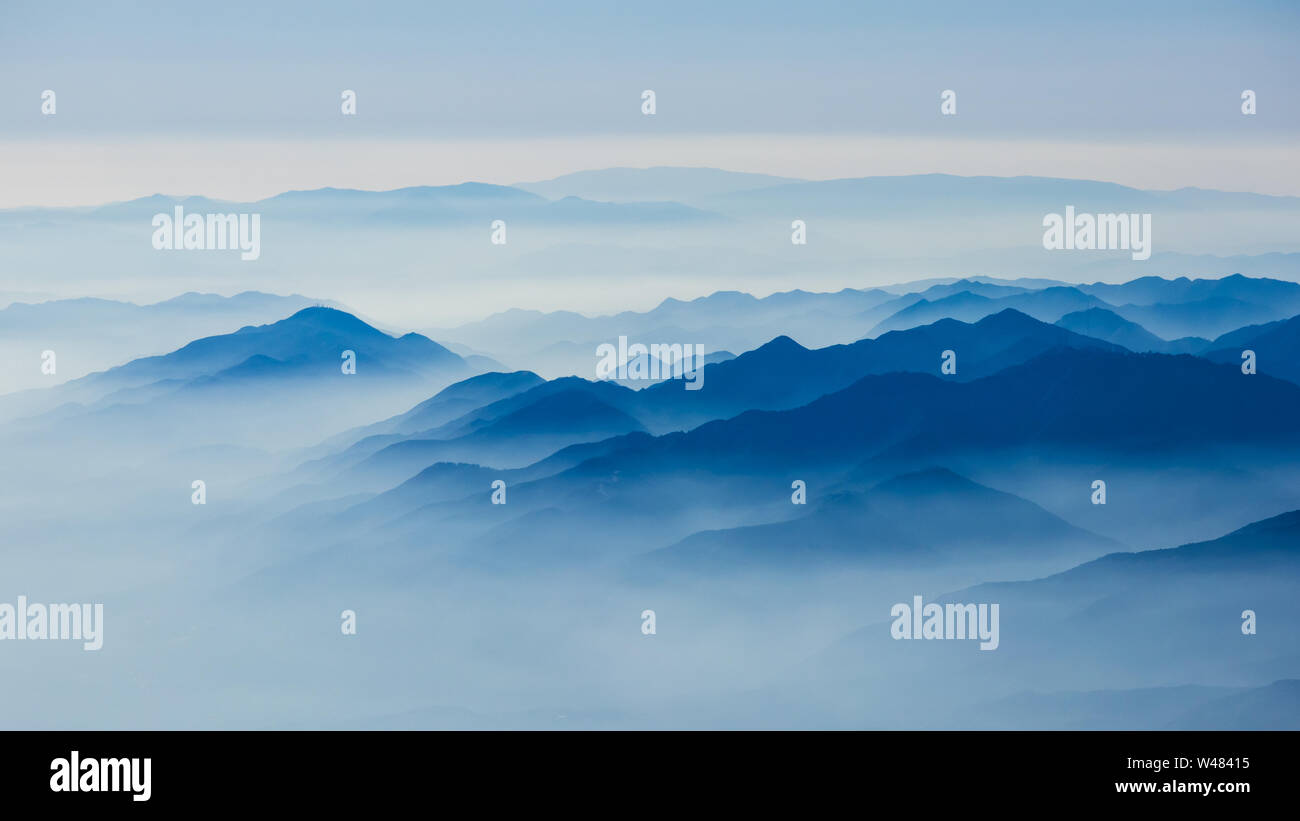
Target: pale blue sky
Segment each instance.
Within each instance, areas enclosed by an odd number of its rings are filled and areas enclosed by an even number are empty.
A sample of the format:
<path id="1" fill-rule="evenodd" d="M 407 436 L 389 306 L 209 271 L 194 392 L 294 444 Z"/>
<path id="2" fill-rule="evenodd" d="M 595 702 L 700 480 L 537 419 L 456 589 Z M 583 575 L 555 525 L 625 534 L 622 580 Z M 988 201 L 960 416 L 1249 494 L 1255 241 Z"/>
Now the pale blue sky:
<path id="1" fill-rule="evenodd" d="M 0 166 L 13 185 L 2 206 L 39 195 L 21 172 L 25 152 L 37 168 L 54 161 L 31 145 L 59 146 L 60 163 L 75 163 L 76 148 L 161 140 L 195 149 L 205 140 L 325 145 L 353 139 L 448 142 L 549 139 L 673 140 L 674 150 L 611 152 L 625 164 L 717 164 L 705 150 L 696 163 L 689 140 L 723 136 L 789 137 L 777 154 L 812 150 L 805 137 L 927 138 L 987 145 L 1006 138 L 1031 142 L 1022 173 L 1041 173 L 1032 159 L 1065 142 L 1098 156 L 1117 146 L 1195 143 L 1202 148 L 1184 167 L 1167 168 L 1164 187 L 1212 182 L 1195 176 L 1208 166 L 1229 166 L 1244 152 L 1289 146 L 1300 133 L 1300 5 L 1293 2 L 885 3 L 840 2 L 472 3 L 49 3 L 6 0 L 0 15 L 0 142 L 8 156 Z M 505 182 L 587 168 L 573 142 L 564 158 L 539 151 L 533 169 L 512 156 Z M 851 155 L 801 172 L 816 177 L 912 171 L 885 152 L 878 167 L 862 169 Z M 1099 178 L 1141 184 L 1142 162 L 1098 161 Z M 214 193 L 193 188 L 204 181 L 188 159 L 174 168 L 178 193 Z M 801 173 L 778 155 L 735 170 Z M 340 116 L 338 95 L 344 87 L 358 91 L 358 117 Z M 301 179 L 330 185 L 337 160 L 305 170 Z M 958 91 L 958 117 L 938 116 L 939 91 Z M 39 93 L 48 87 L 58 93 L 57 117 L 41 116 Z M 1242 117 L 1239 96 L 1246 87 L 1258 92 L 1258 115 Z M 640 92 L 649 87 L 659 95 L 655 117 L 640 114 Z M 940 150 L 930 170 L 981 173 L 980 167 L 944 167 L 948 152 Z M 1265 190 L 1270 181 L 1245 174 L 1242 189 Z M 228 179 L 268 176 L 252 167 L 231 170 Z M 466 164 L 466 178 L 491 177 L 491 168 Z M 456 164 L 453 157 L 434 176 L 442 182 Z M 100 154 L 97 162 L 131 163 L 126 157 Z M 1284 174 L 1280 194 L 1300 191 Z"/>
<path id="2" fill-rule="evenodd" d="M 30 100 L 46 87 L 62 93 L 61 128 L 116 134 L 166 133 L 313 136 L 319 132 L 417 136 L 540 135 L 642 131 L 651 125 L 637 107 L 640 90 L 653 87 L 661 98 L 653 127 L 661 132 L 862 132 L 947 135 L 958 127 L 965 133 L 1099 138 L 1214 133 L 1237 137 L 1244 124 L 1234 101 L 1244 87 L 1261 94 L 1260 113 L 1248 126 L 1258 132 L 1293 135 L 1300 120 L 1296 81 L 1300 74 L 1300 4 L 1292 2 L 1181 3 L 869 3 L 855 2 L 455 3 L 271 3 L 263 2 L 52 3 L 5 0 L 0 29 L 0 122 L 10 135 L 36 134 L 46 127 Z M 346 86 L 360 92 L 360 117 L 347 123 L 338 118 L 338 91 Z M 947 87 L 959 91 L 959 119 L 937 118 L 937 93 Z"/>

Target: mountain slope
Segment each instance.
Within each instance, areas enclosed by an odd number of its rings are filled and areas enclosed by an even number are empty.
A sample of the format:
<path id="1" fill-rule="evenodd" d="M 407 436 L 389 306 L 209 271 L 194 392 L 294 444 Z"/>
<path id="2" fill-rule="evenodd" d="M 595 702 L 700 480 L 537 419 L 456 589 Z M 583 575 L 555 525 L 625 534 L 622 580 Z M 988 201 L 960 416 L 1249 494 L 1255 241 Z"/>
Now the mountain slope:
<path id="1" fill-rule="evenodd" d="M 810 350 L 782 336 L 753 351 L 704 369 L 704 388 L 688 392 L 677 380 L 654 386 L 638 394 L 643 419 L 672 427 L 687 427 L 714 418 L 725 418 L 748 410 L 793 408 L 844 388 L 867 375 L 904 371 L 940 375 L 943 351 L 956 352 L 957 374 L 944 378 L 968 380 L 984 376 L 1059 347 L 1119 350 L 1116 346 L 1043 323 L 1014 310 L 1005 310 L 971 324 L 949 319 L 852 343 Z"/>
<path id="2" fill-rule="evenodd" d="M 877 607 L 875 620 L 829 647 L 813 665 L 827 680 L 850 681 L 889 668 L 893 686 L 906 688 L 922 702 L 942 692 L 942 683 L 958 678 L 975 704 L 994 697 L 1010 681 L 1033 681 L 1037 689 L 1066 691 L 1166 687 L 1171 684 L 1244 688 L 1294 677 L 1300 661 L 1291 638 L 1300 626 L 1300 606 L 1293 593 L 1300 567 L 1300 510 L 1250 524 L 1217 539 L 1170 549 L 1111 554 L 1054 575 L 1030 581 L 988 583 L 926 599 L 938 603 L 996 603 L 999 608 L 999 645 L 995 651 L 982 651 L 971 641 L 904 641 L 891 639 L 888 604 Z M 1167 727 L 1191 727 L 1234 715 L 1220 707 L 1197 709 L 1215 695 L 1210 694 L 1185 701 L 1185 715 L 1166 716 Z M 1262 699 L 1282 709 L 1276 720 L 1287 727 L 1300 719 L 1300 703 L 1289 690 Z M 1002 707 L 1001 727 L 1034 720 L 1033 708 L 1023 701 Z M 1243 633 L 1243 612 L 1249 610 L 1259 615 L 1257 633 Z M 1225 697 L 1244 708 L 1241 715 L 1260 715 L 1244 703 L 1256 699 L 1241 692 L 1247 698 Z"/>
<path id="3" fill-rule="evenodd" d="M 1204 357 L 1213 361 L 1241 365 L 1243 351 L 1250 350 L 1255 351 L 1257 372 L 1300 383 L 1300 315 L 1286 320 L 1242 328 L 1224 335 L 1207 344 Z"/>
<path id="4" fill-rule="evenodd" d="M 1026 572 L 1028 568 L 1045 569 L 1114 550 L 1118 544 L 1074 527 L 1024 499 L 982 486 L 945 469 L 937 468 L 896 477 L 862 492 L 836 494 L 817 505 L 811 513 L 785 522 L 694 534 L 674 546 L 650 553 L 645 562 L 647 566 L 694 572 L 751 572 L 762 567 L 787 571 L 846 564 L 866 564 L 873 567 L 917 569 L 938 564 L 977 565 L 985 569 L 999 566 L 1005 572 Z"/>
<path id="5" fill-rule="evenodd" d="M 316 441 L 395 406 L 408 408 L 413 400 L 478 371 L 478 366 L 417 333 L 393 338 L 349 314 L 330 308 L 312 307 L 272 324 L 246 327 L 232 333 L 198 339 L 170 353 L 137 360 L 42 392 L 38 398 L 49 404 L 66 404 L 60 416 L 30 420 L 37 427 L 56 425 L 70 446 L 82 436 L 100 438 L 117 436 L 125 443 L 144 435 L 143 441 L 169 441 L 166 436 L 150 439 L 145 432 L 190 428 L 190 444 L 223 443 L 243 438 L 276 447 Z"/>
<path id="6" fill-rule="evenodd" d="M 364 482 L 369 486 L 394 484 L 437 462 L 465 462 L 502 468 L 521 468 L 568 446 L 600 440 L 644 430 L 636 419 L 602 400 L 589 390 L 568 389 L 537 396 L 533 401 L 458 436 L 443 439 L 411 437 L 386 445 L 350 469 L 345 477 L 350 483 Z"/>
<path id="7" fill-rule="evenodd" d="M 128 362 L 133 359 L 173 350 L 197 337 L 230 332 L 246 325 L 273 322 L 311 305 L 339 305 L 295 294 L 284 296 L 248 291 L 228 297 L 190 292 L 165 301 L 145 305 L 106 299 L 60 299 L 37 303 L 14 303 L 0 310 L 0 389 L 7 392 L 53 385 Z M 51 376 L 30 365 L 41 350 L 53 350 L 57 356 L 57 372 Z"/>

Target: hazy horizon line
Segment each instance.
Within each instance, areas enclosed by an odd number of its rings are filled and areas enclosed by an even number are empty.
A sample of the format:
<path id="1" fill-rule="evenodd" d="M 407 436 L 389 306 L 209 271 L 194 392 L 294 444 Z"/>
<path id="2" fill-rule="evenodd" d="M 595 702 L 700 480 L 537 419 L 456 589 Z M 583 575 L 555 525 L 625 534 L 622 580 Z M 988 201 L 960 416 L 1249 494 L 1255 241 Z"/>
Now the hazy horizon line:
<path id="1" fill-rule="evenodd" d="M 170 193 L 158 191 L 128 198 L 68 205 L 36 205 L 0 206 L 0 211 L 17 211 L 33 209 L 90 209 L 136 202 L 160 197 L 172 200 L 201 199 L 234 204 L 255 204 L 268 201 L 284 195 L 333 191 L 380 194 L 427 188 L 436 189 L 475 185 L 522 190 L 520 186 L 539 185 L 582 174 L 616 171 L 694 170 L 751 176 L 778 176 L 758 171 L 745 171 L 714 166 L 654 165 L 650 166 L 615 166 L 584 168 L 549 178 L 502 183 L 478 179 L 468 179 L 451 183 L 414 183 L 392 187 L 377 188 L 325 185 L 307 188 L 290 188 L 253 200 L 224 199 L 201 193 Z M 957 174 L 936 171 L 899 174 L 880 174 L 807 178 L 784 177 L 785 182 L 775 182 L 768 186 L 736 192 L 755 191 L 787 185 L 813 183 L 942 176 L 963 179 L 993 179 L 1004 180 L 1027 179 L 1063 182 L 1083 182 L 1113 185 L 1147 193 L 1173 193 L 1189 191 L 1258 196 L 1276 199 L 1300 199 L 1300 194 L 1275 194 L 1244 190 L 1185 185 L 1174 188 L 1147 188 L 1130 185 L 1115 180 L 1083 177 L 1066 177 L 1029 174 L 1002 175 L 988 174 Z M 595 202 L 605 202 L 577 195 L 564 195 Z M 558 201 L 544 194 L 536 194 L 544 199 Z M 655 202 L 677 202 L 673 200 L 651 200 Z"/>
<path id="2" fill-rule="evenodd" d="M 1286 140 L 1092 142 L 1032 139 L 1008 140 L 967 137 L 916 137 L 823 135 L 731 134 L 727 135 L 530 138 L 460 140 L 332 138 L 314 140 L 214 139 L 95 140 L 66 138 L 17 139 L 0 142 L 0 176 L 8 181 L 0 194 L 0 209 L 89 206 L 138 199 L 165 190 L 205 191 L 208 198 L 251 203 L 288 191 L 321 189 L 394 190 L 415 184 L 435 186 L 475 181 L 506 186 L 613 168 L 704 168 L 816 181 L 938 174 L 966 177 L 1037 177 L 1107 182 L 1147 191 L 1172 191 L 1188 188 L 1283 197 L 1300 196 L 1300 153 Z"/>

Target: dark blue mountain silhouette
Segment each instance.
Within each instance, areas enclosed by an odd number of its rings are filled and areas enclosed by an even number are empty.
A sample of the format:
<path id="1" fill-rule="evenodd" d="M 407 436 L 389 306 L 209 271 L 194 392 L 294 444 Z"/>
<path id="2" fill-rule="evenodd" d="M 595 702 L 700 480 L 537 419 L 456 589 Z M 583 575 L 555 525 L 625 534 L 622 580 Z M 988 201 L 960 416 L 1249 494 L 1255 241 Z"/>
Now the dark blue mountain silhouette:
<path id="1" fill-rule="evenodd" d="M 322 460 L 318 468 L 346 468 L 404 439 L 459 439 L 508 414 L 513 413 L 558 392 L 575 391 L 590 393 L 655 432 L 689 428 L 711 419 L 724 418 L 753 408 L 774 409 L 795 407 L 850 384 L 865 374 L 914 369 L 937 374 L 943 350 L 959 350 L 958 379 L 968 379 L 995 371 L 1060 346 L 1119 350 L 1116 346 L 1046 324 L 1009 309 L 972 325 L 949 320 L 848 345 L 809 350 L 782 336 L 756 350 L 722 363 L 706 365 L 705 389 L 686 391 L 682 380 L 671 380 L 637 392 L 613 383 L 565 377 L 516 392 L 428 430 L 410 431 L 419 415 L 404 419 L 402 432 L 383 432 L 361 439 L 339 455 Z M 414 474 L 408 457 L 402 457 L 397 474 L 382 473 L 395 483 Z M 485 454 L 478 457 L 459 448 L 454 459 L 490 463 Z M 404 454 L 442 453 L 435 447 L 424 445 L 401 450 Z M 387 431 L 393 420 L 366 430 Z M 567 443 L 590 441 L 590 435 Z"/>
<path id="2" fill-rule="evenodd" d="M 1218 362 L 1241 365 L 1243 350 L 1255 351 L 1257 372 L 1300 383 L 1300 315 L 1289 319 L 1242 328 L 1219 337 L 1206 346 L 1205 358 Z"/>
<path id="3" fill-rule="evenodd" d="M 1148 331 L 1140 325 L 1123 318 L 1110 309 L 1096 307 L 1070 313 L 1060 318 L 1055 324 L 1074 332 L 1104 340 L 1136 352 L 1151 352 L 1173 354 L 1185 353 L 1194 354 L 1204 349 L 1210 340 L 1198 337 L 1189 337 L 1173 340 L 1165 340 Z"/>
<path id="4" fill-rule="evenodd" d="M 1274 447 L 1300 438 L 1300 386 L 1265 376 L 1245 377 L 1232 368 L 1192 357 L 1108 351 L 1059 349 L 982 379 L 959 383 L 924 374 L 896 373 L 865 377 L 847 388 L 793 410 L 751 411 L 684 432 L 652 437 L 627 437 L 577 465 L 513 488 L 509 508 L 479 522 L 554 509 L 566 515 L 534 521 L 530 543 L 538 556 L 567 544 L 576 517 L 601 533 L 610 552 L 637 553 L 670 545 L 699 530 L 699 519 L 734 526 L 790 515 L 790 478 L 805 478 L 810 487 L 829 488 L 867 459 L 884 458 L 900 464 L 943 464 L 953 453 L 995 461 L 1011 448 L 1028 448 L 1050 464 L 1055 454 L 1085 452 L 1118 464 L 1149 461 L 1153 454 L 1213 446 L 1220 449 Z M 403 466 L 405 479 L 444 455 L 427 453 Z M 479 542 L 482 547 L 510 550 L 506 531 Z M 432 509 L 410 524 L 413 534 L 444 515 Z M 465 487 L 470 509 L 488 502 L 481 488 Z"/>
<path id="5" fill-rule="evenodd" d="M 1044 323 L 1009 308 L 972 324 L 950 319 L 853 343 L 809 350 L 787 337 L 779 337 L 761 347 L 723 363 L 705 366 L 705 388 L 688 392 L 680 379 L 656 385 L 638 393 L 639 417 L 661 430 L 691 426 L 710 419 L 725 418 L 748 410 L 793 408 L 842 389 L 866 375 L 905 371 L 939 375 L 942 351 L 951 350 L 957 354 L 957 374 L 948 379 L 968 380 L 984 376 L 1059 347 L 1120 350 L 1117 346 Z"/>

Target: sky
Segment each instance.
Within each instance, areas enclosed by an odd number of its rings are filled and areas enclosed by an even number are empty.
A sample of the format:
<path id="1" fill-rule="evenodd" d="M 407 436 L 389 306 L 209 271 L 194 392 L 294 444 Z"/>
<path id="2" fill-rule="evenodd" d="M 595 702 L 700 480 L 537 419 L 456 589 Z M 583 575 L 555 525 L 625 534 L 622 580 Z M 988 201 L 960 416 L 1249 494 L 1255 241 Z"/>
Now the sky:
<path id="1" fill-rule="evenodd" d="M 382 188 L 476 180 L 506 184 L 604 166 L 690 165 L 812 178 L 931 172 L 1078 176 L 1164 190 L 1188 185 L 1300 195 L 1300 163 L 1294 161 L 1300 126 L 1300 3 L 1131 3 L 601 3 L 47 3 L 7 0 L 0 8 L 0 206 L 92 204 L 161 192 L 250 200 L 288 189 L 328 186 Z M 940 116 L 940 92 L 957 91 L 957 116 Z M 340 114 L 343 89 L 357 92 L 357 116 Z M 56 91 L 56 114 L 41 114 L 41 92 Z M 1240 94 L 1255 91 L 1257 114 L 1242 115 Z M 655 90 L 657 113 L 641 114 L 641 94 Z"/>

